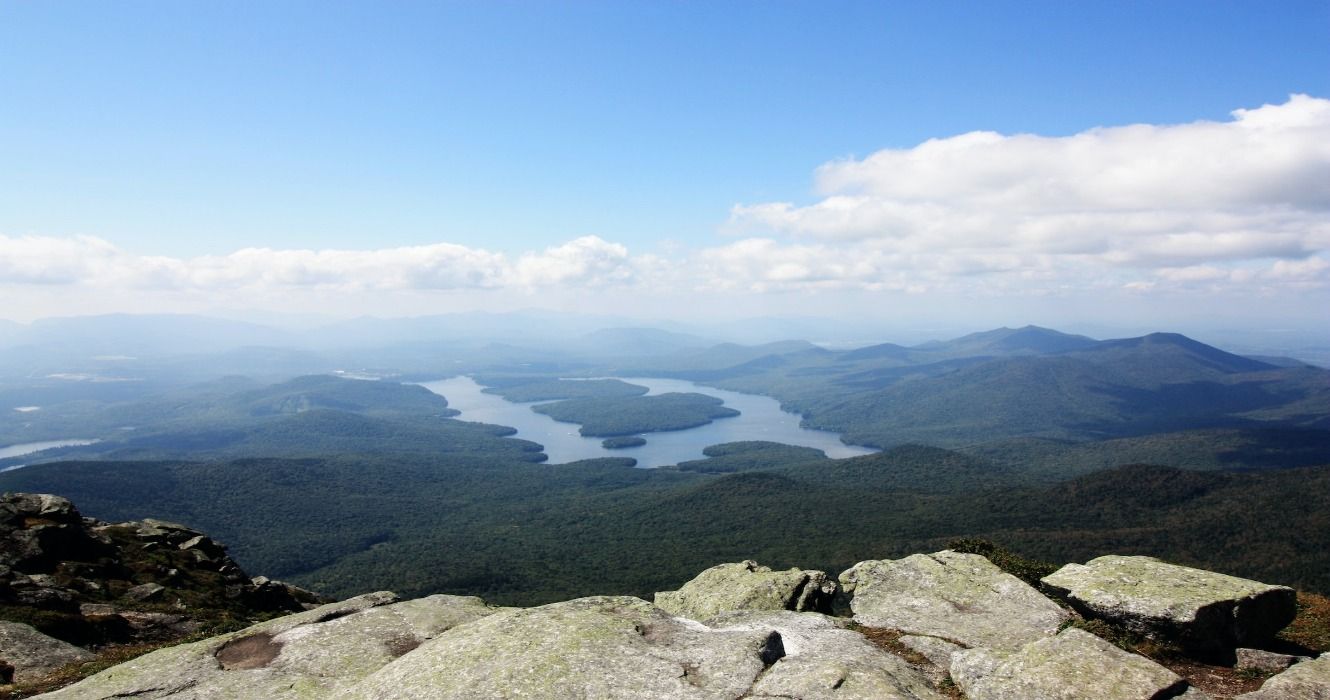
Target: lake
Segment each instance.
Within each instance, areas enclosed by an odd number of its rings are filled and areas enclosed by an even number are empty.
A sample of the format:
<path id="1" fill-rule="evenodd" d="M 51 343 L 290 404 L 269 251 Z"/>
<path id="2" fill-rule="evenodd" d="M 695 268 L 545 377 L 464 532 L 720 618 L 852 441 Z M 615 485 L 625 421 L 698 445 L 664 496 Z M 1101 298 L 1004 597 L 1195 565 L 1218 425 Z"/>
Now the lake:
<path id="1" fill-rule="evenodd" d="M 71 439 L 67 440 L 61 440 L 16 444 L 8 446 L 0 447 L 0 460 L 13 458 L 61 447 L 80 446 L 92 444 L 99 441 L 84 439 Z M 17 465 L 6 468 L 6 470 L 16 468 L 24 465 Z"/>
<path id="2" fill-rule="evenodd" d="M 842 458 L 874 453 L 874 449 L 843 444 L 836 433 L 808 429 L 800 426 L 800 416 L 781 410 L 779 403 L 770 397 L 735 392 L 704 386 L 685 380 L 649 378 L 618 378 L 625 382 L 647 387 L 650 395 L 673 392 L 705 394 L 721 399 L 727 407 L 740 411 L 740 416 L 719 419 L 700 427 L 677 431 L 643 433 L 647 445 L 610 451 L 601 446 L 602 438 L 581 437 L 577 424 L 559 422 L 531 410 L 532 403 L 515 403 L 493 394 L 483 393 L 483 387 L 469 377 L 461 376 L 421 384 L 447 399 L 450 407 L 459 411 L 458 419 L 509 426 L 518 430 L 516 437 L 540 443 L 553 465 L 585 459 L 608 457 L 630 457 L 636 459 L 639 467 L 659 467 L 704 457 L 702 450 L 709 445 L 729 442 L 759 440 L 811 447 L 822 450 L 831 458 Z"/>

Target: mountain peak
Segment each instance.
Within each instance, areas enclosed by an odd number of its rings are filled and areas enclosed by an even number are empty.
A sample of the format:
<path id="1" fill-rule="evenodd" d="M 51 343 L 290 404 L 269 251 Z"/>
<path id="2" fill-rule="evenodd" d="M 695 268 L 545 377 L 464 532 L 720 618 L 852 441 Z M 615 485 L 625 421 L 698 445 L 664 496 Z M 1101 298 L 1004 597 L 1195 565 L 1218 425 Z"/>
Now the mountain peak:
<path id="1" fill-rule="evenodd" d="M 1087 354 L 1114 353 L 1125 351 L 1170 351 L 1174 353 L 1180 353 L 1210 369 L 1228 373 L 1254 372 L 1275 369 L 1275 365 L 1230 353 L 1178 333 L 1166 332 L 1155 332 L 1140 337 L 1108 340 L 1086 348 Z"/>

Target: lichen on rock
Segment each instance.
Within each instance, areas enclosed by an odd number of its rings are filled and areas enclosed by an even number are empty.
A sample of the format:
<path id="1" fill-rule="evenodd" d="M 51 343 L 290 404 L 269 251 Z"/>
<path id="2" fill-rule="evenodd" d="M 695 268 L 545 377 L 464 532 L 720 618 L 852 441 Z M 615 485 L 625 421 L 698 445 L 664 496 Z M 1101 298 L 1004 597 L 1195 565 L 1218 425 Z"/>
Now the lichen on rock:
<path id="1" fill-rule="evenodd" d="M 750 610 L 828 611 L 837 585 L 822 571 L 793 569 L 775 571 L 748 559 L 743 562 L 722 564 L 706 569 L 678 590 L 657 592 L 654 599 L 657 606 L 673 614 L 696 620 L 703 620 L 727 611 Z"/>
<path id="2" fill-rule="evenodd" d="M 1055 633 L 1068 616 L 1059 606 L 1019 579 L 1002 571 L 982 556 L 945 550 L 932 554 L 916 554 L 897 560 L 873 560 L 861 562 L 840 575 L 840 581 L 846 593 L 853 596 L 850 604 L 855 621 L 868 626 L 894 628 L 909 634 L 939 637 L 965 646 L 1010 650 Z"/>
<path id="3" fill-rule="evenodd" d="M 1186 690 L 1186 682 L 1175 673 L 1146 658 L 1124 651 L 1093 635 L 1075 628 L 1068 628 L 1057 635 L 1030 643 L 1013 653 L 996 652 L 986 649 L 972 649 L 958 652 L 952 655 L 951 676 L 969 700 L 1069 700 L 1077 698 L 1100 700 L 1151 700 L 1155 698 L 1174 697 Z"/>
<path id="4" fill-rule="evenodd" d="M 1296 614 L 1296 596 L 1292 588 L 1271 585 L 1218 573 L 1166 563 L 1152 557 L 1138 556 L 1101 556 L 1084 565 L 1069 564 L 1041 580 L 1047 587 L 1087 616 L 1101 618 L 1142 634 L 1174 640 L 1190 647 L 1231 649 L 1237 646 L 1268 640 L 1292 621 Z"/>

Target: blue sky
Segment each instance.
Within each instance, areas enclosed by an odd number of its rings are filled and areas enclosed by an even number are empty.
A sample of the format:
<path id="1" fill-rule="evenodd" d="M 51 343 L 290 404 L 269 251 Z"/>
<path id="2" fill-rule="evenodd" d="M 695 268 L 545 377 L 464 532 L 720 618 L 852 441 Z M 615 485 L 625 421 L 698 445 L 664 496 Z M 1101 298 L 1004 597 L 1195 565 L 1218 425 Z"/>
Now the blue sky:
<path id="1" fill-rule="evenodd" d="M 364 251 L 449 244 L 479 255 L 505 256 L 499 267 L 593 236 L 597 255 L 645 257 L 627 277 L 544 274 L 565 307 L 656 269 L 657 284 L 724 290 L 725 286 L 659 271 L 673 261 L 695 268 L 718 260 L 700 253 L 748 240 L 772 240 L 786 251 L 784 276 L 729 288 L 735 296 L 792 292 L 774 281 L 796 279 L 830 295 L 839 266 L 820 273 L 788 267 L 810 241 L 830 256 L 863 257 L 838 234 L 818 238 L 819 224 L 739 213 L 774 202 L 805 209 L 843 193 L 820 179 L 823 166 L 976 131 L 1068 138 L 1101 127 L 1231 122 L 1233 111 L 1287 103 L 1293 93 L 1330 99 L 1330 3 L 1318 2 L 726 3 L 168 3 L 0 2 L 0 236 L 26 240 L 24 268 L 0 292 L 54 314 L 101 309 L 112 302 L 146 308 L 195 309 L 203 296 L 242 306 L 272 295 L 181 288 L 167 278 L 244 249 Z M 63 307 L 48 290 L 61 276 L 70 247 L 89 248 L 161 272 L 85 299 L 65 288 Z M 404 307 L 417 311 L 531 304 L 530 274 L 515 292 L 506 282 L 463 285 L 450 274 Z M 976 291 L 902 279 L 880 285 L 867 270 L 853 286 L 857 294 L 968 294 Z M 1323 260 L 1320 232 L 1309 239 L 1257 251 L 1242 263 Z M 305 278 L 263 273 L 266 285 L 286 284 L 332 296 L 343 268 Z M 1229 252 L 1213 260 L 1170 260 L 1169 269 L 1242 267 Z M 1142 289 L 1155 278 L 1121 273 L 1122 254 L 1106 283 Z M 1321 227 L 1315 192 L 1291 204 Z M 585 264 L 574 250 L 530 268 Z M 403 288 L 356 278 L 342 290 Z M 179 262 L 169 275 L 144 258 Z M 388 293 L 366 310 L 395 306 Z M 1297 172 L 1322 173 L 1316 158 Z M 403 275 L 388 261 L 378 275 Z M 1017 292 L 986 289 L 987 299 Z"/>

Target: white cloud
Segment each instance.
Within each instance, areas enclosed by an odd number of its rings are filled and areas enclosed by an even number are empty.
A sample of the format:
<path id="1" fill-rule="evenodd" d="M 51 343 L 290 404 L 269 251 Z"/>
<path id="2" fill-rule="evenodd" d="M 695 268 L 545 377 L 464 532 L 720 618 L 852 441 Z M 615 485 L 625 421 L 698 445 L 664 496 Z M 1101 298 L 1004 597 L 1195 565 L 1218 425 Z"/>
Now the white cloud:
<path id="1" fill-rule="evenodd" d="M 901 260 L 910 261 L 919 280 L 987 271 L 1041 276 L 1057 267 L 1074 272 L 1077 285 L 1150 276 L 1153 270 L 1316 260 L 1330 248 L 1330 101 L 1296 94 L 1283 104 L 1236 110 L 1231 121 L 1097 128 L 1063 138 L 978 132 L 927 141 L 910 149 L 885 149 L 862 159 L 829 162 L 815 173 L 821 200 L 801 206 L 786 201 L 735 205 L 727 229 L 789 239 L 780 245 L 798 251 L 810 245 L 880 267 L 879 278 L 891 279 Z M 1325 281 L 1325 267 L 1312 263 L 1303 275 Z M 768 245 L 759 252 L 778 266 L 782 253 Z M 707 253 L 722 259 L 735 252 L 727 246 Z M 879 277 L 868 273 L 863 282 L 872 285 Z"/>
<path id="2" fill-rule="evenodd" d="M 102 239 L 83 236 L 68 238 L 30 236 L 10 238 L 0 235 L 0 281 L 24 284 L 66 284 L 96 276 L 120 254 L 113 246 Z"/>
<path id="3" fill-rule="evenodd" d="M 591 235 L 516 255 L 449 243 L 363 250 L 245 249 L 225 254 L 186 258 L 132 254 L 101 238 L 0 237 L 0 283 L 11 306 L 19 298 L 75 298 L 61 288 L 78 285 L 90 291 L 77 302 L 162 299 L 179 304 L 277 304 L 302 296 L 314 307 L 325 300 L 394 306 L 404 300 L 451 298 L 556 300 L 578 309 L 593 292 L 599 304 L 632 308 L 682 297 L 715 299 L 714 293 L 814 292 L 843 299 L 862 292 L 865 306 L 878 307 L 878 292 L 989 300 L 1129 293 L 1140 300 L 1178 292 L 1236 300 L 1279 295 L 1309 309 L 1330 292 L 1330 100 L 1295 95 L 1283 104 L 1235 111 L 1231 121 L 1099 128 L 1063 137 L 976 132 L 825 164 L 815 174 L 820 199 L 810 203 L 768 202 L 735 205 L 726 227 L 737 237 L 692 251 L 671 244 L 662 255 L 633 254 L 625 245 Z M 768 297 L 783 308 L 798 296 Z"/>
<path id="4" fill-rule="evenodd" d="M 99 238 L 7 237 L 0 234 L 0 284 L 79 284 L 90 286 L 191 291 L 300 288 L 389 291 L 394 290 L 533 289 L 557 286 L 601 286 L 633 282 L 635 261 L 625 247 L 590 235 L 538 252 L 528 252 L 512 260 L 505 254 L 448 243 L 372 250 L 318 250 L 247 248 L 222 256 L 203 256 L 189 259 L 132 255 Z"/>
<path id="5" fill-rule="evenodd" d="M 519 287 L 536 287 L 554 285 L 602 286 L 615 283 L 626 283 L 633 279 L 633 266 L 627 248 L 620 244 L 608 242 L 594 236 L 586 236 L 546 250 L 541 253 L 527 253 L 522 255 L 507 273 L 507 281 Z"/>

